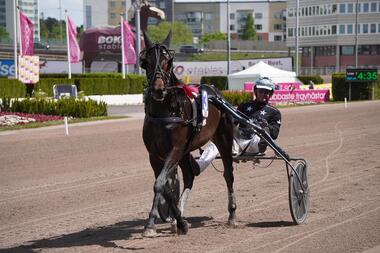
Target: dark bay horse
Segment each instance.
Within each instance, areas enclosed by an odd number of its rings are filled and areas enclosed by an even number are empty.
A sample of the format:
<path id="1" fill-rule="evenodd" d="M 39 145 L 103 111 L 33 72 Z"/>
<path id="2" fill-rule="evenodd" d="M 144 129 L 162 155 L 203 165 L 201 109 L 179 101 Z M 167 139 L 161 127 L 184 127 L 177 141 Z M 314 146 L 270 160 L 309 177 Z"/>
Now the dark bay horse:
<path id="1" fill-rule="evenodd" d="M 233 122 L 231 116 L 219 108 L 216 104 L 209 103 L 207 123 L 198 131 L 194 131 L 193 120 L 193 106 L 190 99 L 186 94 L 184 87 L 179 81 L 173 72 L 173 66 L 174 52 L 169 49 L 171 37 L 171 31 L 163 43 L 152 43 L 144 30 L 145 49 L 140 53 L 141 67 L 145 69 L 148 81 L 148 86 L 145 93 L 145 116 L 143 130 L 143 140 L 149 154 L 150 163 L 154 171 L 156 180 L 154 186 L 154 198 L 148 221 L 144 229 L 143 236 L 151 237 L 156 235 L 155 222 L 159 215 L 161 202 L 166 202 L 172 216 L 175 220 L 177 234 L 186 234 L 189 226 L 183 216 L 184 206 L 196 175 L 198 174 L 196 163 L 190 152 L 201 147 L 210 140 L 216 144 L 223 160 L 224 176 L 228 190 L 228 209 L 229 213 L 228 224 L 232 226 L 236 226 L 236 202 L 233 187 L 234 178 L 232 162 Z M 179 164 L 182 171 L 184 184 L 184 189 L 178 201 L 177 168 Z M 207 90 L 210 95 L 220 96 L 219 92 L 211 86 L 202 85 L 202 88 Z"/>

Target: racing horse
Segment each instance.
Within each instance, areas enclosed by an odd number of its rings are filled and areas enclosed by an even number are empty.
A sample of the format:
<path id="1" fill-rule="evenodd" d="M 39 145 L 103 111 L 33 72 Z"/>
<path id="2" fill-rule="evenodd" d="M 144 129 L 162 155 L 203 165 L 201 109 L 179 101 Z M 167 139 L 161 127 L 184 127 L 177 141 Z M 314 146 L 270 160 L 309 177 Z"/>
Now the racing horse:
<path id="1" fill-rule="evenodd" d="M 180 83 L 173 71 L 174 51 L 169 50 L 172 33 L 170 31 L 163 43 L 152 43 L 145 30 L 144 33 L 145 48 L 140 54 L 141 67 L 146 70 L 148 84 L 144 93 L 145 109 L 145 116 L 143 128 L 143 140 L 149 154 L 150 164 L 154 171 L 155 178 L 153 203 L 148 220 L 144 228 L 142 235 L 146 237 L 156 236 L 155 222 L 160 212 L 159 204 L 165 202 L 168 207 L 173 218 L 175 231 L 179 234 L 187 234 L 189 225 L 183 216 L 185 202 L 192 187 L 195 176 L 199 174 L 199 167 L 195 166 L 196 162 L 190 152 L 199 148 L 211 140 L 216 144 L 223 160 L 224 176 L 228 190 L 228 209 L 229 213 L 228 224 L 236 227 L 236 201 L 233 188 L 234 179 L 232 162 L 233 124 L 232 117 L 215 104 L 209 103 L 207 123 L 198 130 L 194 127 L 194 113 L 191 99 L 187 94 L 191 87 Z M 179 189 L 176 183 L 178 164 L 182 171 L 184 189 L 179 200 Z M 202 88 L 207 90 L 210 96 L 222 96 L 213 86 L 202 85 Z"/>

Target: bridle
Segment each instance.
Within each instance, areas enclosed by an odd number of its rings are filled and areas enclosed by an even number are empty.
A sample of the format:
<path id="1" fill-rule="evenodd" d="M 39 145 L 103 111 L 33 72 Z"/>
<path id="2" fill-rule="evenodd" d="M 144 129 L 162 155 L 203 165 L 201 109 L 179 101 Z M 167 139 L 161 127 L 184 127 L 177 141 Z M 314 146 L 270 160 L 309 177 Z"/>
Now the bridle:
<path id="1" fill-rule="evenodd" d="M 163 45 L 156 43 L 148 49 L 144 49 L 140 54 L 141 63 L 141 67 L 147 71 L 147 75 L 149 87 L 148 88 L 148 92 L 158 92 L 156 93 L 162 92 L 161 99 L 155 99 L 161 102 L 166 97 L 167 91 L 171 87 L 168 87 L 170 83 L 171 76 L 173 69 L 174 50 L 169 50 Z M 156 61 L 154 69 L 150 72 L 147 68 L 147 54 L 151 52 L 153 49 Z M 163 87 L 157 88 L 155 84 L 158 79 L 161 79 L 163 83 Z M 163 68 L 162 63 L 168 63 L 168 69 L 165 71 Z M 161 56 L 164 56 L 164 61 L 160 62 Z"/>

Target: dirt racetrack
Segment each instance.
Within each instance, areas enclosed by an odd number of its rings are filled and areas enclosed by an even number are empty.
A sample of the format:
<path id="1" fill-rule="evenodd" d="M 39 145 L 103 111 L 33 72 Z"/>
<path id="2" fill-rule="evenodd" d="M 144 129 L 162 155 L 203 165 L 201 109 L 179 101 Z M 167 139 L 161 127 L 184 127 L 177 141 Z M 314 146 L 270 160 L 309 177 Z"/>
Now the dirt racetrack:
<path id="1" fill-rule="evenodd" d="M 283 122 L 278 144 L 291 155 L 303 157 L 308 160 L 310 167 L 309 178 L 311 186 L 311 209 L 305 224 L 293 226 L 288 206 L 287 179 L 282 162 L 275 162 L 268 168 L 253 168 L 252 163 L 240 163 L 235 166 L 235 190 L 237 199 L 239 228 L 227 227 L 227 196 L 225 183 L 222 174 L 210 167 L 196 179 L 187 205 L 185 214 L 191 226 L 188 234 L 183 236 L 172 235 L 168 224 L 158 224 L 159 238 L 142 238 L 141 233 L 151 207 L 153 195 L 153 173 L 149 165 L 148 156 L 141 139 L 142 119 L 136 118 L 74 125 L 70 126 L 70 135 L 65 137 L 63 126 L 27 130 L 0 132 L 0 252 L 126 252 L 132 250 L 136 252 L 365 252 L 380 252 L 380 101 L 350 103 L 346 110 L 343 104 L 321 105 L 282 109 Z M 223 169 L 219 160 L 215 163 L 216 169 Z M 266 161 L 259 165 L 265 167 Z"/>

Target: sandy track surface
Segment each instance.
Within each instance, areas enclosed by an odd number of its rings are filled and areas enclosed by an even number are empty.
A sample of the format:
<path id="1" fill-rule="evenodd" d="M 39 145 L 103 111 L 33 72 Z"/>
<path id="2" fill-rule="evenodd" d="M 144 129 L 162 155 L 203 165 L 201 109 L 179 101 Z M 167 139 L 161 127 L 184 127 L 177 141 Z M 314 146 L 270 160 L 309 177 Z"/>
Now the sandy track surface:
<path id="1" fill-rule="evenodd" d="M 342 104 L 313 106 L 282 109 L 283 123 L 278 144 L 291 155 L 307 158 L 310 166 L 309 178 L 311 186 L 311 208 L 307 221 L 301 225 L 293 225 L 289 210 L 286 173 L 282 162 L 277 161 L 267 168 L 264 162 L 254 168 L 252 163 L 240 163 L 235 166 L 235 189 L 238 207 L 237 212 L 239 224 L 238 229 L 225 226 L 228 217 L 226 187 L 222 174 L 211 167 L 197 178 L 188 202 L 185 215 L 191 226 L 188 234 L 184 236 L 171 235 L 169 224 L 158 224 L 159 238 L 142 238 L 141 234 L 152 202 L 153 173 L 149 165 L 147 153 L 141 139 L 142 118 L 123 119 L 108 122 L 79 124 L 70 126 L 70 135 L 65 137 L 63 126 L 0 133 L 0 252 L 125 252 L 131 250 L 139 252 L 361 252 L 367 250 L 374 252 L 380 249 L 380 127 L 380 102 L 351 103 L 346 110 Z M 214 163 L 216 169 L 223 169 L 219 160 Z"/>

